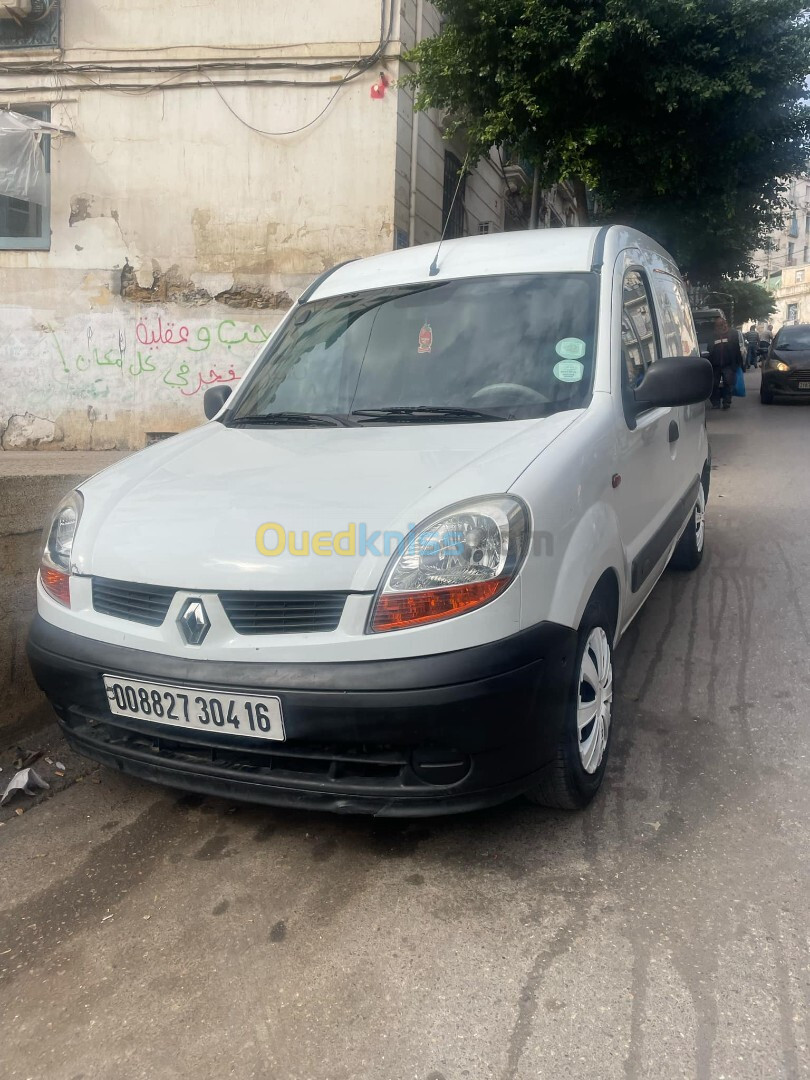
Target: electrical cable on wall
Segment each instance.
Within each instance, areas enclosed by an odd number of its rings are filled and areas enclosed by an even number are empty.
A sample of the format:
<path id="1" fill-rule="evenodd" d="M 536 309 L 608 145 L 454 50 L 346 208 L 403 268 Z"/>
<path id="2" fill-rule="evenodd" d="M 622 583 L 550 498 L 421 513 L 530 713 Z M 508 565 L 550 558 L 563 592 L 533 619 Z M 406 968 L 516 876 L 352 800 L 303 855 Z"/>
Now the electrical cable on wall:
<path id="1" fill-rule="evenodd" d="M 203 73 L 202 74 L 206 77 L 228 110 L 239 122 L 252 131 L 263 136 L 278 137 L 296 134 L 314 125 L 325 114 L 347 82 L 358 76 L 360 72 L 353 76 L 346 76 L 337 86 L 336 90 L 329 98 L 326 103 L 317 115 L 307 123 L 297 128 L 286 131 L 273 132 L 261 129 L 255 126 L 238 114 L 225 97 L 216 83 Z"/>
<path id="2" fill-rule="evenodd" d="M 214 62 L 205 65 L 185 63 L 165 79 L 147 86 L 119 83 L 101 83 L 87 73 L 167 70 L 166 67 L 140 66 L 129 69 L 89 62 L 77 64 L 53 63 L 28 65 L 25 73 L 41 72 L 53 78 L 56 85 L 4 87 L 4 95 L 29 94 L 33 92 L 64 93 L 65 85 L 61 77 L 67 75 L 86 80 L 84 84 L 76 82 L 69 85 L 70 90 L 104 90 L 135 96 L 147 95 L 157 90 L 193 88 L 203 85 L 200 81 L 179 82 L 185 75 L 196 75 L 211 85 L 235 118 L 254 132 L 270 137 L 278 137 L 295 134 L 312 126 L 324 115 L 344 87 L 370 70 L 383 60 L 393 35 L 395 0 L 380 0 L 380 34 L 378 44 L 372 53 L 354 60 L 338 59 L 319 61 L 279 60 L 253 61 L 249 63 L 232 61 Z M 239 114 L 227 100 L 209 72 L 241 70 L 277 70 L 310 71 L 332 70 L 348 66 L 347 72 L 326 104 L 312 120 L 297 128 L 281 132 L 267 131 L 251 123 Z M 335 86 L 334 79 L 244 79 L 223 81 L 222 85 L 243 86 L 306 87 Z M 0 65 L 0 74 L 13 74 L 15 69 L 7 65 Z M 176 48 L 194 46 L 170 46 Z"/>

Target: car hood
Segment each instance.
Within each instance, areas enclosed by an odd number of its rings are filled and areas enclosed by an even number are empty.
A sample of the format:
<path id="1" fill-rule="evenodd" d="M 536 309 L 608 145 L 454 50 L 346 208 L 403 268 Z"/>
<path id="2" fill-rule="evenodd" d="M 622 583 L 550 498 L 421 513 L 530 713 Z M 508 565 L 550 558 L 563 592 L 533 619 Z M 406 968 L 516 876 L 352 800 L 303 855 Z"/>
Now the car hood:
<path id="1" fill-rule="evenodd" d="M 793 368 L 803 368 L 810 369 L 810 350 L 804 349 L 788 349 L 774 348 L 771 353 L 779 360 L 787 364 Z"/>
<path id="2" fill-rule="evenodd" d="M 507 491 L 528 464 L 583 413 L 570 411 L 542 419 L 508 422 L 309 429 L 239 429 L 211 423 L 135 454 L 81 485 L 85 505 L 73 548 L 73 568 L 76 573 L 190 589 L 344 590 L 371 591 L 377 586 L 396 541 L 372 534 L 388 531 L 403 535 L 426 517 L 460 500 Z M 339 546 L 349 554 L 303 555 L 290 553 L 290 532 L 299 551 L 306 533 L 346 534 Z M 257 545 L 257 531 L 268 522 L 285 530 L 286 546 L 278 555 L 261 554 Z M 266 532 L 267 548 L 276 547 L 280 531 Z M 361 551 L 363 530 L 369 541 Z"/>

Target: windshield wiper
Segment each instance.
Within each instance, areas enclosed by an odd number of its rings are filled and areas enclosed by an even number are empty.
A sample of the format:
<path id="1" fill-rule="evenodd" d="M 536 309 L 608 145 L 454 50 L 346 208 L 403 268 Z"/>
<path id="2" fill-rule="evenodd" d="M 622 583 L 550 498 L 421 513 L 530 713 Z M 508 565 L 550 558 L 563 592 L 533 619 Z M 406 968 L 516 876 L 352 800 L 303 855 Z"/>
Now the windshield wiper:
<path id="1" fill-rule="evenodd" d="M 469 408 L 421 405 L 422 406 L 403 406 L 372 409 L 353 410 L 350 416 L 361 418 L 358 422 L 383 420 L 399 422 L 424 419 L 445 420 L 470 420 L 501 421 L 509 418 Z"/>
<path id="2" fill-rule="evenodd" d="M 288 411 L 282 411 L 273 413 L 250 415 L 241 417 L 231 420 L 230 426 L 254 426 L 258 427 L 269 426 L 346 426 L 345 422 L 338 418 L 329 414 L 322 414 Z"/>

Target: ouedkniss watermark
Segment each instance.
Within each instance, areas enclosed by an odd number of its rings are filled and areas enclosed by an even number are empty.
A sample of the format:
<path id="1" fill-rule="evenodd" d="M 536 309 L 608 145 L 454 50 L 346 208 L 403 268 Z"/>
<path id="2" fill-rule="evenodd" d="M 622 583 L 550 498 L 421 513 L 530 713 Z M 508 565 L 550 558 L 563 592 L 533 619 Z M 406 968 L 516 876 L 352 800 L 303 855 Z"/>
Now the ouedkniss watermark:
<path id="1" fill-rule="evenodd" d="M 256 546 L 260 554 L 267 557 L 276 557 L 286 554 L 299 557 L 320 556 L 362 557 L 367 555 L 390 557 L 398 553 L 418 554 L 424 557 L 463 555 L 467 545 L 467 538 L 461 530 L 427 530 L 417 533 L 415 523 L 409 525 L 406 531 L 369 529 L 365 522 L 349 523 L 344 530 L 332 531 L 288 530 L 278 522 L 264 522 L 256 530 Z M 531 552 L 535 555 L 553 556 L 553 540 L 551 532 L 535 531 L 531 538 Z"/>

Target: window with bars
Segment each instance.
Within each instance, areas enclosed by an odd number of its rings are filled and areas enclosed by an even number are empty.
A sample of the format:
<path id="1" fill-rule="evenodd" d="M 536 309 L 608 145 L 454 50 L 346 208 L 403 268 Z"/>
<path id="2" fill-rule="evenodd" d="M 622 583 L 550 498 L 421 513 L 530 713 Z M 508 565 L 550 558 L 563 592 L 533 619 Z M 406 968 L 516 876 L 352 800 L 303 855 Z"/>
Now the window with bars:
<path id="1" fill-rule="evenodd" d="M 48 250 L 50 246 L 50 204 L 42 205 L 6 195 L 0 195 L 0 250 Z M 50 121 L 50 106 L 15 105 L 13 111 L 41 120 Z M 48 184 L 50 188 L 50 136 L 43 134 L 41 142 Z"/>
<path id="2" fill-rule="evenodd" d="M 464 233 L 464 202 L 466 183 L 466 175 L 462 175 L 462 163 L 455 155 L 448 151 L 445 155 L 444 171 L 442 227 L 445 236 L 449 239 L 462 237 Z"/>
<path id="3" fill-rule="evenodd" d="M 0 19 L 0 51 L 24 49 L 53 49 L 59 45 L 61 0 L 30 0 L 30 10 L 23 14 L 14 13 Z"/>

